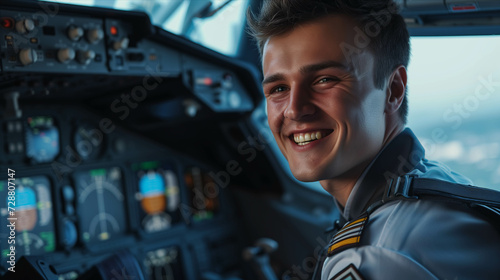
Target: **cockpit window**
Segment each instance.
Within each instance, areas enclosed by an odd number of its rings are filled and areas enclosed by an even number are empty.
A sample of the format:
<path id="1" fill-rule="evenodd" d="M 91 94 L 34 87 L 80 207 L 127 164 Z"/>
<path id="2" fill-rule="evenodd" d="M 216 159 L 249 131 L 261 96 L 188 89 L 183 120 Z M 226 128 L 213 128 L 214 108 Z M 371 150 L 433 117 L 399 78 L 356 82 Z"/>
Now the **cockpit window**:
<path id="1" fill-rule="evenodd" d="M 488 187 L 500 190 L 500 133 L 499 129 L 500 112 L 498 108 L 500 101 L 500 57 L 497 52 L 500 47 L 500 36 L 462 36 L 458 37 L 412 37 L 412 57 L 408 71 L 409 109 L 408 125 L 417 135 L 426 149 L 426 158 L 433 160 L 438 160 L 448 165 L 451 169 L 469 177 L 476 186 Z"/>
<path id="2" fill-rule="evenodd" d="M 122 10 L 134 10 L 146 12 L 150 16 L 152 23 L 168 31 L 185 37 L 195 42 L 219 52 L 231 56 L 236 55 L 239 42 L 244 29 L 245 15 L 246 8 L 248 5 L 248 0 L 136 0 L 49 0 L 47 1 L 62 3 L 110 8 Z"/>

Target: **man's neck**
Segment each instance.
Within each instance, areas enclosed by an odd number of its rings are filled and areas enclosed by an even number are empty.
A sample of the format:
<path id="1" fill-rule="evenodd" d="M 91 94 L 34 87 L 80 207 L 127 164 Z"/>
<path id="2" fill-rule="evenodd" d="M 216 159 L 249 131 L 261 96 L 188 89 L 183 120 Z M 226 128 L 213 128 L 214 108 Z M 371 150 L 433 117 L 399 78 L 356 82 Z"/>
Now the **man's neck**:
<path id="1" fill-rule="evenodd" d="M 375 156 L 363 162 L 354 168 L 349 172 L 337 177 L 320 181 L 321 186 L 328 192 L 344 207 L 357 181 L 358 181 L 365 170 L 370 164 L 374 159 L 376 155 Z M 391 129 L 386 132 L 383 143 L 379 152 L 393 139 L 402 132 L 405 126 L 401 124 L 395 126 Z"/>
<path id="2" fill-rule="evenodd" d="M 328 192 L 343 206 L 345 206 L 350 194 L 361 175 L 366 168 L 373 159 L 373 158 L 364 162 L 355 168 L 352 169 L 350 173 L 347 173 L 337 177 L 320 181 L 321 186 Z"/>

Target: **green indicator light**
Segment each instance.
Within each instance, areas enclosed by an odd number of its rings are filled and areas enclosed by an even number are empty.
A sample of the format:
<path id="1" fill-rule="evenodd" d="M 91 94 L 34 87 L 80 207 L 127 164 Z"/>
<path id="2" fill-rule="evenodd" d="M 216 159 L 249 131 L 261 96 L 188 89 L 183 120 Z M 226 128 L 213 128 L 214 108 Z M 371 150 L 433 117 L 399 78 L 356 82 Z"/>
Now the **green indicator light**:
<path id="1" fill-rule="evenodd" d="M 42 232 L 41 231 L 40 236 L 44 241 L 45 239 L 46 244 L 44 248 L 45 252 L 53 252 L 55 249 L 55 242 L 54 233 L 52 232 Z"/>
<path id="2" fill-rule="evenodd" d="M 84 232 L 83 234 L 83 238 L 85 242 L 89 241 L 90 239 L 90 234 L 88 232 Z"/>
<path id="3" fill-rule="evenodd" d="M 157 161 L 150 161 L 148 162 L 144 162 L 140 164 L 141 169 L 154 169 L 158 167 L 159 166 L 159 162 Z"/>
<path id="4" fill-rule="evenodd" d="M 106 169 L 95 169 L 90 171 L 90 175 L 94 177 L 101 176 L 105 176 L 106 174 Z"/>

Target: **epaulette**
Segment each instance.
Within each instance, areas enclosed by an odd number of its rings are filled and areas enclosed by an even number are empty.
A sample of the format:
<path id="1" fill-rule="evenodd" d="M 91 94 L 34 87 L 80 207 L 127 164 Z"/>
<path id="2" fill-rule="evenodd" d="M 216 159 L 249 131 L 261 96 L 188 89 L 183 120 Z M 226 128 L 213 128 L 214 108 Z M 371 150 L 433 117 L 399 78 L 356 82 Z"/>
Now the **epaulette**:
<path id="1" fill-rule="evenodd" d="M 337 253 L 346 249 L 358 246 L 362 236 L 365 225 L 368 220 L 368 215 L 369 214 L 365 213 L 353 221 L 346 224 L 342 227 L 332 239 L 328 247 L 327 256 L 330 257 Z"/>

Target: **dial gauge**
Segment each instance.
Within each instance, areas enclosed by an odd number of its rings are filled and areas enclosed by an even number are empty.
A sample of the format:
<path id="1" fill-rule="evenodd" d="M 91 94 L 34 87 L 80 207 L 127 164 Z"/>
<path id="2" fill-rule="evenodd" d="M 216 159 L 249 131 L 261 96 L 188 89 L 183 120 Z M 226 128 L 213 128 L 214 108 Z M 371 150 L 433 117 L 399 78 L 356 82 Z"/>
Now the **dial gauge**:
<path id="1" fill-rule="evenodd" d="M 80 220 L 81 239 L 84 243 L 104 241 L 116 236 L 123 235 L 126 230 L 126 225 L 125 202 L 123 190 L 121 171 L 118 167 L 111 168 L 95 169 L 87 171 L 75 173 L 74 177 L 78 195 L 77 203 Z"/>
<path id="2" fill-rule="evenodd" d="M 83 160 L 92 159 L 98 157 L 101 153 L 103 149 L 103 143 L 104 137 L 102 132 L 98 129 L 87 123 L 83 123 L 77 127 L 73 138 L 74 140 L 74 145 L 77 152 L 82 158 Z"/>

